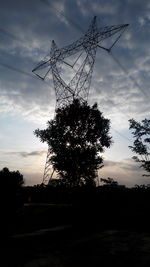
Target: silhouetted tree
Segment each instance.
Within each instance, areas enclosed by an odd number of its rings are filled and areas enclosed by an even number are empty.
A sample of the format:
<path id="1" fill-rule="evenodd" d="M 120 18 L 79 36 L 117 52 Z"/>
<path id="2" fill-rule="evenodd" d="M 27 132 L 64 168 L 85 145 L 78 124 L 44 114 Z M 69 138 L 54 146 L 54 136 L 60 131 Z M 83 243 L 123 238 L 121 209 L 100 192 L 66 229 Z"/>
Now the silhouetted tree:
<path id="1" fill-rule="evenodd" d="M 9 187 L 12 190 L 17 189 L 21 186 L 22 186 L 24 182 L 23 177 L 23 176 L 18 170 L 16 171 L 9 171 L 9 169 L 5 167 L 1 170 L 0 171 L 0 177 L 1 185 L 4 189 L 4 187 L 8 189 Z"/>
<path id="2" fill-rule="evenodd" d="M 1 170 L 0 171 L 0 193 L 2 198 L 1 213 L 1 221 L 3 225 L 2 231 L 4 235 L 5 235 L 9 234 L 12 230 L 15 224 L 15 220 L 17 220 L 23 206 L 23 201 L 21 193 L 21 187 L 24 183 L 23 176 L 19 171 L 9 171 L 9 169 L 5 167 Z"/>
<path id="3" fill-rule="evenodd" d="M 103 159 L 100 153 L 104 152 L 105 147 L 110 147 L 111 143 L 111 137 L 109 136 L 110 122 L 109 120 L 104 118 L 98 108 L 96 103 L 91 108 L 86 102 L 82 103 L 76 99 L 70 105 L 60 108 L 56 110 L 56 114 L 54 119 L 48 122 L 48 127 L 44 130 L 35 130 L 35 135 L 40 138 L 42 142 L 47 142 L 50 150 L 51 154 L 50 160 L 54 168 L 58 173 L 60 178 L 64 179 L 68 184 L 73 185 L 78 185 L 82 183 L 92 184 L 96 175 L 96 170 L 102 167 Z"/>
<path id="4" fill-rule="evenodd" d="M 133 136 L 135 139 L 133 145 L 134 146 L 129 146 L 133 152 L 134 152 L 141 157 L 140 158 L 136 156 L 133 157 L 133 159 L 137 162 L 143 163 L 141 165 L 142 169 L 143 168 L 148 172 L 150 172 L 150 120 L 146 119 L 142 120 L 142 122 L 141 123 L 134 120 L 135 119 L 130 119 L 132 120 L 129 120 L 130 124 L 130 128 L 128 128 L 133 130 L 132 132 Z M 150 175 L 145 175 L 145 174 L 142 176 L 150 176 Z"/>

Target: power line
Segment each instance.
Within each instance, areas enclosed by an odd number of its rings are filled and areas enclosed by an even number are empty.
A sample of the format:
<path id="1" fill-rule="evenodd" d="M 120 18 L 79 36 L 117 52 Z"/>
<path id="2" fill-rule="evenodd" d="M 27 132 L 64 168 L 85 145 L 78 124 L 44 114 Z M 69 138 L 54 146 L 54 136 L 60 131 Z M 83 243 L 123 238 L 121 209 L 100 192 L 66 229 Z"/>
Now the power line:
<path id="1" fill-rule="evenodd" d="M 60 15 L 63 17 L 71 24 L 77 29 L 81 32 L 84 33 L 84 29 L 80 27 L 80 25 L 76 23 L 67 16 L 66 15 L 65 16 L 63 12 L 59 10 L 47 0 L 40 0 L 40 1 L 54 10 Z"/>
<path id="2" fill-rule="evenodd" d="M 33 78 L 34 77 L 35 78 L 33 75 L 27 72 L 15 67 L 9 65 L 5 63 L 0 62 L 0 65 L 5 68 L 9 69 L 13 71 L 18 72 L 25 75 Z"/>
<path id="3" fill-rule="evenodd" d="M 18 72 L 24 75 L 34 78 L 36 78 L 37 81 L 37 78 L 36 77 L 31 75 L 31 74 L 21 70 L 17 68 L 16 68 L 4 63 L 0 63 L 0 65 L 4 67 L 5 68 L 9 69 L 13 71 Z M 112 127 L 111 127 L 115 132 L 123 138 L 131 142 L 133 142 L 131 140 L 124 135 L 122 134 L 118 131 Z M 49 87 L 49 84 L 45 82 L 46 83 Z M 43 80 L 38 79 L 41 81 Z M 113 103 L 112 100 L 111 102 Z M 119 110 L 118 107 L 117 109 Z M 125 115 L 124 112 L 123 114 Z"/>
<path id="4" fill-rule="evenodd" d="M 125 68 L 120 62 L 112 53 L 110 50 L 109 53 L 114 60 L 119 66 L 123 71 L 130 79 L 135 85 L 144 95 L 145 97 L 150 99 L 150 96 L 145 93 L 145 92 L 140 86 L 137 82 L 135 78 L 134 78 L 130 75 L 128 70 L 125 69 Z M 77 29 L 81 32 L 83 33 L 84 32 L 82 28 L 76 23 L 66 16 L 63 12 L 59 10 L 51 4 L 50 4 L 48 0 L 39 0 L 43 3 L 47 5 L 53 9 L 62 16 Z M 13 39 L 18 41 L 22 43 L 23 43 L 23 41 L 15 35 L 9 32 L 9 31 L 2 28 L 0 28 L 0 32 L 1 32 L 6 35 Z M 8 65 L 4 63 L 0 63 L 3 67 L 8 67 L 6 68 L 10 69 L 14 71 L 17 71 L 21 73 L 29 76 L 33 77 L 35 76 L 29 75 L 31 74 L 24 71 L 18 69 Z"/>
<path id="5" fill-rule="evenodd" d="M 2 62 L 0 62 L 0 65 L 5 68 L 9 69 L 9 70 L 17 72 L 22 74 L 33 78 L 37 80 L 35 76 L 30 73 L 27 72 L 23 70 L 10 65 Z M 0 28 L 0 32 L 6 35 L 12 39 L 14 39 L 16 41 L 24 44 L 23 40 L 22 40 L 15 35 L 9 32 L 9 31 L 2 28 Z M 45 81 L 43 82 L 48 85 L 50 85 Z M 42 80 L 40 79 L 39 79 L 40 81 Z"/>
<path id="6" fill-rule="evenodd" d="M 147 101 L 147 97 L 148 98 L 150 99 L 150 96 L 146 94 L 146 93 L 137 82 L 135 78 L 134 78 L 130 75 L 128 70 L 126 70 L 126 68 L 121 64 L 123 63 L 119 63 L 121 62 L 112 54 L 112 52 L 109 53 L 113 59 L 119 66 L 128 77 L 134 84 L 142 93 L 145 97 Z"/>
<path id="7" fill-rule="evenodd" d="M 111 55 L 114 60 L 120 67 L 124 72 L 130 79 L 135 85 L 144 95 L 147 98 L 145 99 L 149 98 L 150 100 L 150 96 L 146 94 L 146 93 L 140 86 L 137 82 L 135 78 L 133 78 L 125 68 L 116 57 L 112 54 L 111 50 L 109 50 L 109 54 Z M 55 11 L 68 20 L 69 24 L 70 23 L 76 28 L 83 33 L 84 32 L 82 28 L 77 24 L 74 22 L 69 18 L 61 11 L 60 11 L 52 5 L 50 4 L 48 0 L 39 0 L 42 2 L 48 5 L 55 10 Z M 119 35 L 118 40 L 120 37 Z"/>
<path id="8" fill-rule="evenodd" d="M 33 78 L 37 80 L 35 76 L 30 73 L 27 72 L 23 70 L 10 65 L 2 62 L 0 62 L 0 65 L 5 68 L 9 69 L 9 70 L 17 72 L 22 74 Z M 16 41 L 24 44 L 24 42 L 19 38 L 15 35 L 9 32 L 9 31 L 2 28 L 0 28 L 0 32 L 6 35 L 12 39 L 14 39 Z M 50 85 L 45 81 L 43 82 L 48 85 Z M 42 80 L 40 79 L 39 79 L 40 81 Z"/>
<path id="9" fill-rule="evenodd" d="M 5 35 L 6 35 L 12 39 L 13 39 L 19 42 L 24 43 L 23 40 L 22 40 L 15 35 L 9 32 L 9 31 L 2 28 L 0 28 L 0 32 Z"/>
<path id="10" fill-rule="evenodd" d="M 78 25 L 71 20 L 61 11 L 60 11 L 52 5 L 50 4 L 48 0 L 39 0 L 42 2 L 52 8 L 58 13 L 66 19 L 67 19 L 67 21 L 71 24 L 77 29 L 81 32 L 83 33 L 84 32 L 83 29 L 80 28 L 79 25 Z M 112 128 L 115 132 L 123 138 L 131 142 L 132 142 L 129 138 L 120 133 L 116 130 L 113 128 Z M 115 108 L 119 110 L 119 112 L 121 112 L 129 121 L 130 117 L 128 116 L 124 114 L 126 113 L 124 113 L 110 100 Z M 120 35 L 118 38 L 119 40 Z"/>
<path id="11" fill-rule="evenodd" d="M 123 134 L 121 133 L 117 130 L 111 126 L 112 131 L 113 130 L 119 135 L 123 138 L 132 143 L 132 141 L 127 137 Z M 121 113 L 126 117 L 127 117 L 122 111 Z M 131 117 L 128 117 L 128 121 L 130 118 Z M 112 100 L 111 102 L 113 103 Z M 117 107 L 116 108 L 119 110 Z"/>
<path id="12" fill-rule="evenodd" d="M 25 71 L 18 68 L 12 66 L 5 63 L 0 62 L 0 65 L 5 68 L 9 69 L 9 70 L 17 72 L 32 78 L 33 78 L 37 80 L 36 76 L 35 78 L 35 76 Z M 48 85 L 49 87 L 49 84 L 48 83 L 44 81 L 44 83 Z M 43 81 L 41 79 L 37 79 L 40 81 Z"/>
<path id="13" fill-rule="evenodd" d="M 130 118 L 127 114 L 123 113 L 121 109 L 115 104 L 114 103 L 113 101 L 109 99 L 109 102 L 112 103 L 112 104 L 115 108 L 116 109 L 122 114 L 125 116 L 123 117 L 126 117 L 129 121 Z"/>
<path id="14" fill-rule="evenodd" d="M 27 72 L 23 70 L 18 68 L 2 62 L 0 62 L 0 65 L 5 68 L 9 69 L 9 70 L 17 72 L 22 74 L 33 78 L 37 80 L 35 76 L 30 73 Z M 9 31 L 2 28 L 0 28 L 0 32 L 6 35 L 12 39 L 16 40 L 16 41 L 24 44 L 24 42 L 19 38 L 15 35 L 9 32 Z M 43 82 L 49 86 L 49 84 L 45 81 Z M 41 79 L 37 79 L 40 81 L 41 81 Z"/>
<path id="15" fill-rule="evenodd" d="M 0 62 L 0 65 L 3 67 L 8 69 L 22 74 L 33 78 L 36 78 L 37 81 L 37 78 L 29 73 L 19 69 L 15 67 L 13 67 L 7 64 Z M 118 131 L 112 127 L 111 127 L 115 132 L 123 138 L 131 142 L 132 142 L 132 141 Z M 50 85 L 48 83 L 44 81 L 48 86 Z M 121 110 L 117 107 L 114 108 L 116 108 L 120 111 Z M 111 101 L 114 106 L 115 106 L 113 102 Z M 41 79 L 38 80 L 42 81 Z M 124 112 L 123 115 L 125 116 Z"/>
<path id="16" fill-rule="evenodd" d="M 54 10 L 63 17 L 78 30 L 83 33 L 85 31 L 80 26 L 65 15 L 64 14 L 62 11 L 60 11 L 55 7 L 51 4 L 50 4 L 48 0 L 39 0 L 42 2 L 47 5 Z M 139 85 L 135 79 L 130 75 L 129 74 L 129 73 L 125 68 L 119 61 L 111 52 L 110 54 L 115 61 L 120 67 L 124 72 L 136 86 L 137 87 L 138 87 L 140 91 L 144 94 L 146 98 L 149 97 L 143 90 Z M 3 67 L 6 67 L 14 71 L 16 71 L 29 76 L 33 78 L 33 77 L 37 78 L 35 76 L 31 75 L 31 74 L 13 67 L 10 66 L 6 64 L 0 63 Z M 16 35 L 11 34 L 7 31 L 0 28 L 0 31 L 5 34 L 14 39 L 20 42 L 24 42 L 23 41 L 15 36 Z M 129 138 L 124 135 L 112 127 L 111 127 L 113 131 L 114 131 L 120 136 L 130 142 L 132 142 Z M 116 109 L 122 113 L 123 113 L 123 115 L 129 119 L 130 119 L 130 117 L 126 115 L 111 101 L 113 105 L 114 105 Z M 45 81 L 44 82 L 47 84 Z"/>
<path id="17" fill-rule="evenodd" d="M 123 138 L 132 143 L 132 141 L 127 137 L 123 134 L 118 131 L 112 127 L 110 128 L 112 129 L 119 135 Z"/>
<path id="18" fill-rule="evenodd" d="M 60 11 L 55 7 L 51 4 L 50 4 L 48 0 L 39 0 L 43 3 L 47 5 L 54 10 L 63 17 L 78 30 L 83 33 L 84 31 L 81 27 L 65 15 L 64 14 L 62 11 Z M 37 78 L 35 76 L 25 71 L 9 65 L 5 63 L 0 62 L 0 65 L 3 67 L 8 69 L 22 74 L 33 78 Z M 18 41 L 22 43 L 24 42 L 19 38 L 13 34 L 8 31 L 4 29 L 0 28 L 0 32 L 1 32 L 6 35 L 13 39 Z M 128 76 L 129 74 L 122 65 L 111 53 L 111 55 L 113 58 L 121 68 Z M 142 92 L 143 93 L 145 94 L 145 93 L 140 87 L 134 79 L 133 77 L 129 76 L 129 77 L 136 85 Z M 114 131 L 122 137 L 131 142 L 131 140 L 127 138 L 127 137 L 120 133 L 116 130 L 113 128 L 112 128 Z M 115 104 L 111 101 L 115 108 L 122 112 Z M 48 83 L 44 81 L 47 85 L 49 85 Z M 144 96 L 148 97 L 146 95 Z M 124 112 L 123 114 L 125 115 Z M 129 120 L 129 117 L 128 118 Z"/>
<path id="19" fill-rule="evenodd" d="M 82 32 L 83 34 L 84 30 L 80 28 L 82 27 L 78 27 L 80 26 L 73 21 L 69 19 L 71 18 L 69 18 L 61 11 L 56 8 L 52 5 L 50 4 L 48 0 L 40 0 L 41 2 L 51 7 L 52 8 L 58 13 L 66 19 L 68 19 L 66 20 L 81 32 Z M 116 109 L 118 109 L 122 114 L 122 112 L 117 106 Z M 123 113 L 123 114 L 126 118 L 128 116 Z M 120 37 L 121 35 L 121 33 L 117 39 L 117 41 Z M 112 46 L 116 43 L 115 41 Z M 115 104 L 111 101 L 113 105 Z M 129 115 L 128 118 L 129 119 L 130 119 Z"/>

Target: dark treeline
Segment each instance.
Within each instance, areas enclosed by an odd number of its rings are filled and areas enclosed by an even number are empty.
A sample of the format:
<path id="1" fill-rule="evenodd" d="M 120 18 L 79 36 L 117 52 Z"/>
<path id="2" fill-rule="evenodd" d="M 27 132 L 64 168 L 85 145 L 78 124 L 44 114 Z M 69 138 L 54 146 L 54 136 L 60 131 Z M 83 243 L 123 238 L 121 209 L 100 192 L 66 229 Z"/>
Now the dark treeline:
<path id="1" fill-rule="evenodd" d="M 3 196 L 1 208 L 1 215 L 3 226 L 1 229 L 3 235 L 9 234 L 26 232 L 46 228 L 69 224 L 78 229 L 92 231 L 98 228 L 117 229 L 133 229 L 149 231 L 150 220 L 149 217 L 150 195 L 150 186 L 141 185 L 130 188 L 119 184 L 111 178 L 100 180 L 103 182 L 101 186 L 88 185 L 76 186 L 71 187 L 66 184 L 61 183 L 60 180 L 55 180 L 50 184 L 46 186 L 42 184 L 33 186 L 23 186 L 23 176 L 18 172 L 10 172 L 6 167 L 0 171 L 1 185 L 1 196 Z"/>
<path id="2" fill-rule="evenodd" d="M 136 185 L 131 188 L 129 188 L 123 185 L 119 185 L 114 183 L 115 184 L 106 184 L 99 186 L 87 186 L 85 185 L 81 186 L 69 187 L 65 185 L 46 185 L 48 186 L 43 185 L 25 186 L 22 189 L 22 197 L 25 203 L 45 203 L 58 204 L 62 203 L 71 204 L 75 203 L 86 204 L 92 203 L 96 205 L 97 201 L 99 202 L 98 205 L 106 206 L 107 201 L 111 205 L 113 201 L 114 203 L 120 199 L 118 204 L 122 204 L 124 203 L 121 201 L 131 199 L 130 205 L 134 204 L 135 201 L 137 205 L 142 205 L 142 201 L 144 201 L 150 197 L 150 185 Z M 127 205 L 127 201 L 124 204 Z"/>
<path id="3" fill-rule="evenodd" d="M 99 187 L 81 186 L 69 188 L 65 185 L 51 186 L 45 186 L 41 185 L 29 187 L 22 187 L 22 198 L 25 204 L 23 211 L 30 210 L 30 219 L 29 228 L 33 221 L 34 227 L 48 227 L 49 225 L 70 224 L 83 230 L 87 229 L 89 231 L 97 228 L 122 229 L 146 230 L 149 231 L 149 226 L 150 222 L 149 215 L 150 193 L 150 187 L 145 185 L 129 188 L 115 184 L 105 184 Z M 50 204 L 50 208 L 45 208 L 46 213 L 42 211 L 40 218 L 36 213 L 39 209 L 40 205 L 44 205 L 45 202 L 45 205 Z M 27 224 L 26 219 L 24 214 L 24 225 Z M 44 208 L 40 207 L 43 211 Z M 33 209 L 33 205 L 35 205 Z"/>

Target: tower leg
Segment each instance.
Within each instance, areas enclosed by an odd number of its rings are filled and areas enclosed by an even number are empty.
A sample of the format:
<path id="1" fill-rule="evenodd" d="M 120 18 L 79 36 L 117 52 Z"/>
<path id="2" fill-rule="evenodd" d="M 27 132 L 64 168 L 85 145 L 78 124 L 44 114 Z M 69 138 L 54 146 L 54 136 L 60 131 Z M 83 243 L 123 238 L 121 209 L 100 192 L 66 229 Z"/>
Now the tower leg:
<path id="1" fill-rule="evenodd" d="M 47 184 L 48 183 L 50 179 L 52 179 L 54 172 L 53 166 L 52 165 L 50 161 L 50 151 L 48 147 L 48 150 L 46 160 L 44 172 L 43 176 L 43 180 L 42 182 L 43 184 Z"/>

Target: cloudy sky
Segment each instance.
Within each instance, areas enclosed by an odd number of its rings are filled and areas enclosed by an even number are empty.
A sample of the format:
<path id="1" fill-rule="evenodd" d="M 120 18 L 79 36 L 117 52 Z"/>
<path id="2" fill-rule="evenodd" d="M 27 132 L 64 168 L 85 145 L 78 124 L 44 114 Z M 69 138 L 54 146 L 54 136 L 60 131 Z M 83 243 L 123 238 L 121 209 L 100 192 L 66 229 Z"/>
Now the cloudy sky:
<path id="1" fill-rule="evenodd" d="M 150 91 L 149 87 L 150 79 L 150 3 L 146 0 L 58 0 L 1 0 L 0 7 L 0 130 L 0 169 L 6 166 L 11 170 L 19 170 L 24 176 L 26 184 L 34 184 L 41 183 L 44 169 L 47 151 L 47 145 L 42 143 L 33 135 L 33 131 L 38 128 L 42 129 L 46 128 L 46 121 L 54 117 L 55 103 L 55 95 L 53 87 L 52 76 L 48 82 L 43 82 L 36 77 L 31 71 L 41 59 L 49 53 L 52 39 L 54 39 L 59 47 L 68 45 L 80 38 L 87 29 L 90 22 L 94 15 L 96 15 L 98 27 L 129 23 L 130 25 L 119 41 L 114 47 L 112 51 L 112 56 L 105 51 L 99 48 L 97 52 L 93 74 L 89 98 L 89 104 L 91 105 L 96 101 L 100 109 L 105 117 L 111 119 L 111 132 L 114 143 L 110 149 L 106 150 L 103 156 L 105 167 L 100 171 L 99 176 L 104 178 L 111 177 L 120 183 L 130 186 L 149 183 L 148 178 L 142 177 L 143 172 L 139 167 L 132 159 L 133 154 L 128 147 L 133 141 L 132 136 L 129 130 L 129 119 L 133 118 L 139 121 L 145 118 L 150 118 L 149 114 L 150 110 Z"/>

